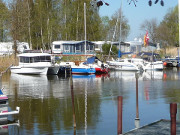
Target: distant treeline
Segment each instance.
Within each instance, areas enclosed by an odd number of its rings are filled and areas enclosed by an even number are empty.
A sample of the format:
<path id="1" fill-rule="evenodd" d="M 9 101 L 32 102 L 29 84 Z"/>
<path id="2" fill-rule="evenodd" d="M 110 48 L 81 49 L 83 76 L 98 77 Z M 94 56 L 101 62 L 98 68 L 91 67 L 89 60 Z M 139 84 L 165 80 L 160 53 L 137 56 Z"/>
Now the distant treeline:
<path id="1" fill-rule="evenodd" d="M 4 0 L 0 0 L 0 42 L 11 41 L 29 42 L 31 49 L 50 49 L 51 41 L 62 40 L 85 40 L 84 27 L 84 1 L 86 4 L 86 22 L 87 40 L 92 41 L 113 41 L 119 41 L 120 29 L 120 21 L 121 23 L 121 40 L 125 41 L 130 31 L 130 27 L 128 23 L 128 19 L 122 13 L 119 17 L 120 9 L 119 9 L 110 17 L 106 16 L 102 17 L 99 14 L 99 8 L 102 8 L 96 6 L 96 3 L 92 5 L 92 0 L 14 0 L 10 1 Z M 154 42 L 158 42 L 165 46 L 176 46 L 178 42 L 178 5 L 173 9 L 169 10 L 164 19 L 159 25 L 153 21 L 147 20 L 139 27 L 144 31 L 148 30 L 150 39 Z M 116 29 L 116 34 L 113 40 L 113 36 Z"/>
<path id="2" fill-rule="evenodd" d="M 93 41 L 106 40 L 111 40 L 115 26 L 115 24 L 118 16 L 117 12 L 110 20 L 108 17 L 103 17 L 101 18 L 98 11 L 100 7 L 97 7 L 95 3 L 93 6 L 91 0 L 30 0 L 13 0 L 12 2 L 4 1 L 0 0 L 0 41 L 16 40 L 20 41 L 27 42 L 33 47 L 31 48 L 37 49 L 41 48 L 46 49 L 50 48 L 52 41 L 59 40 L 84 40 L 85 35 L 84 32 L 84 2 L 86 2 L 86 22 L 87 40 Z M 123 28 L 126 33 L 123 38 L 127 37 L 129 31 L 129 27 L 127 23 L 127 19 L 123 19 Z M 120 37 L 117 35 L 116 40 Z"/>

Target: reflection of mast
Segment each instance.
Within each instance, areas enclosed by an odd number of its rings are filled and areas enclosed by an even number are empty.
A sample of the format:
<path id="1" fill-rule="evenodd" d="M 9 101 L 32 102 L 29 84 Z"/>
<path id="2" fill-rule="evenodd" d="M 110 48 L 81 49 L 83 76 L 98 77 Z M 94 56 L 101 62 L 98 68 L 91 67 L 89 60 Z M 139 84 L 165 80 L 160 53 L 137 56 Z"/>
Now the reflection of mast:
<path id="1" fill-rule="evenodd" d="M 86 79 L 85 86 L 85 135 L 87 135 L 87 81 Z"/>

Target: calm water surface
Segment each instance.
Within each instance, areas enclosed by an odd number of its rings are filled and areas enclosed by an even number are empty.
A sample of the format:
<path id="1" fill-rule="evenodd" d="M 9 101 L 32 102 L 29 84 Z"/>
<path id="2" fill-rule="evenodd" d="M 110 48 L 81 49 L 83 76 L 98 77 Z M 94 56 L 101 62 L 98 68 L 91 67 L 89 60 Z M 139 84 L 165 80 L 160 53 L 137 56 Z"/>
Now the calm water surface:
<path id="1" fill-rule="evenodd" d="M 8 134 L 61 134 L 70 135 L 74 134 L 73 121 L 72 96 L 71 85 L 71 78 L 63 76 L 48 76 L 44 75 L 40 76 L 20 75 L 7 73 L 1 77 L 1 87 L 4 87 L 4 93 L 8 95 L 9 99 L 9 109 L 15 110 L 16 105 L 20 107 L 20 115 L 8 119 L 19 119 L 19 126 L 10 126 L 4 131 Z M 99 76 L 95 75 L 84 76 L 72 75 L 76 122 L 77 126 L 76 130 L 76 134 L 82 134 L 113 135 L 117 134 L 117 96 L 123 96 L 123 133 L 135 128 L 136 106 L 136 80 L 134 72 L 111 72 L 107 75 Z M 142 126 L 161 119 L 170 119 L 169 108 L 170 107 L 169 103 L 174 102 L 180 103 L 180 71 L 175 68 L 173 69 L 167 69 L 163 71 L 155 72 L 145 72 L 138 74 L 139 102 L 139 108 L 140 126 Z M 179 121 L 179 103 L 178 106 L 178 111 L 177 118 Z"/>

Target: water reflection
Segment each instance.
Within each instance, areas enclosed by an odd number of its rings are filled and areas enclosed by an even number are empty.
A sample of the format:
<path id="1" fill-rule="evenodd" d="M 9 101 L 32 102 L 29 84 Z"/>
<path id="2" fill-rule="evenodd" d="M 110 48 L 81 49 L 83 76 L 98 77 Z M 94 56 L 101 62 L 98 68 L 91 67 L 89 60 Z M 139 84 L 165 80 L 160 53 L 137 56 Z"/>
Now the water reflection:
<path id="1" fill-rule="evenodd" d="M 46 75 L 38 76 L 40 75 L 35 76 L 37 75 L 23 75 L 15 74 L 11 74 L 10 83 L 11 81 L 12 87 L 16 87 L 18 90 L 18 96 L 27 96 L 37 98 L 41 98 L 46 97 L 50 95 L 48 87 L 48 80 Z M 14 92 L 12 88 L 11 90 L 13 91 L 8 91 L 11 93 L 9 93 L 10 95 L 15 94 L 12 92 Z M 16 86 L 13 86 L 14 85 Z"/>
<path id="2" fill-rule="evenodd" d="M 3 135 L 8 134 L 6 135 L 10 134 L 14 134 L 14 133 L 19 131 L 19 128 L 18 130 L 19 126 L 19 120 L 14 121 L 10 121 L 4 120 L 6 121 L 0 120 L 0 134 Z"/>
<path id="3" fill-rule="evenodd" d="M 179 70 L 168 69 L 163 71 L 144 72 L 140 73 L 116 71 L 101 75 L 72 75 L 73 84 L 74 100 L 76 120 L 76 130 L 77 134 L 117 134 L 117 96 L 123 96 L 123 132 L 133 129 L 135 127 L 134 122 L 136 112 L 135 108 L 136 94 L 136 76 L 138 77 L 139 95 L 139 110 L 141 122 L 141 126 L 162 118 L 167 119 L 169 118 L 169 103 L 174 101 L 178 103 L 180 102 L 180 92 L 179 90 L 180 86 L 179 79 L 180 75 Z M 73 115 L 71 94 L 70 77 L 66 76 L 58 76 L 54 75 L 42 76 L 35 76 L 11 74 L 7 74 L 2 77 L 2 85 L 7 90 L 5 91 L 9 98 L 9 105 L 12 109 L 19 105 L 21 109 L 19 116 L 20 125 L 18 132 L 14 131 L 12 132 L 16 134 L 74 134 L 73 123 Z"/>
<path id="4" fill-rule="evenodd" d="M 26 128 L 20 132 L 26 133 L 37 132 L 37 134 L 46 134 L 53 133 L 72 134 L 72 125 L 73 121 L 72 116 L 72 106 L 71 99 L 70 82 L 70 78 L 61 77 L 57 76 L 33 76 L 25 75 L 11 74 L 10 77 L 9 84 L 4 87 L 8 88 L 10 86 L 8 91 L 10 106 L 14 106 L 14 104 L 18 105 L 21 109 L 20 114 L 20 122 L 23 124 L 20 126 Z M 83 128 L 87 129 L 87 125 L 92 125 L 90 126 L 96 128 L 96 121 L 98 121 L 100 113 L 99 108 L 101 102 L 98 96 L 95 91 L 98 90 L 100 91 L 99 83 L 95 82 L 95 76 L 73 76 L 75 102 L 77 125 L 77 129 L 79 133 L 83 132 L 84 134 Z M 37 131 L 33 131 L 33 129 L 38 129 Z M 4 86 L 7 83 L 3 83 Z M 85 129 L 85 133 L 88 132 Z"/>

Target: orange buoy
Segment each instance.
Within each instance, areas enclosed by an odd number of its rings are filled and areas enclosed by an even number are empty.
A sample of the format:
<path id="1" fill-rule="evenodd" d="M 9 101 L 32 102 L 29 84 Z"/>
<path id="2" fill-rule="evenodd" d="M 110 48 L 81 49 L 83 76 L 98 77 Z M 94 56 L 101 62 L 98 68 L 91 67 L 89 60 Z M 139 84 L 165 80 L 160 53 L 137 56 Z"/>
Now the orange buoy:
<path id="1" fill-rule="evenodd" d="M 167 66 L 167 62 L 164 62 L 163 65 L 166 66 Z"/>

